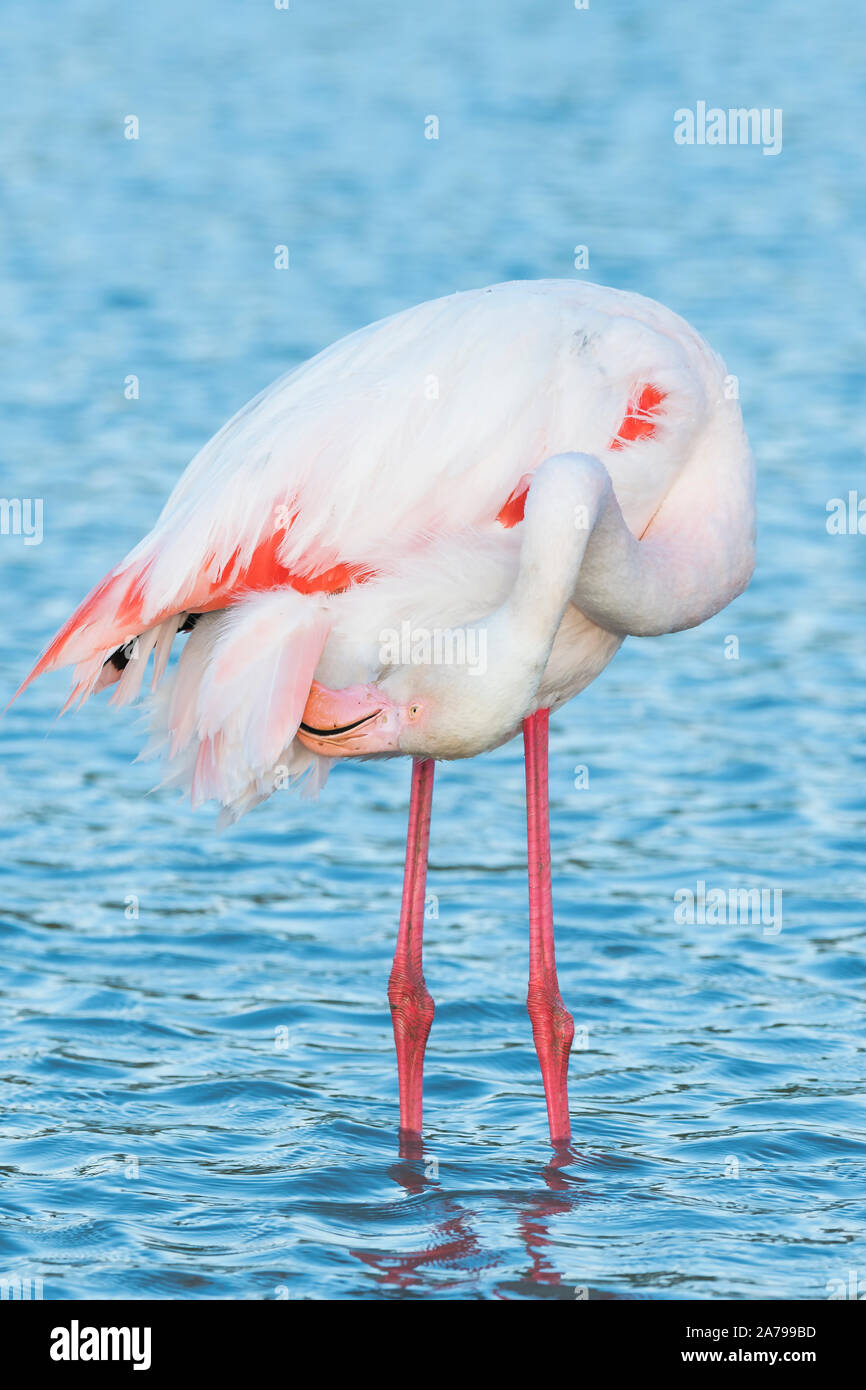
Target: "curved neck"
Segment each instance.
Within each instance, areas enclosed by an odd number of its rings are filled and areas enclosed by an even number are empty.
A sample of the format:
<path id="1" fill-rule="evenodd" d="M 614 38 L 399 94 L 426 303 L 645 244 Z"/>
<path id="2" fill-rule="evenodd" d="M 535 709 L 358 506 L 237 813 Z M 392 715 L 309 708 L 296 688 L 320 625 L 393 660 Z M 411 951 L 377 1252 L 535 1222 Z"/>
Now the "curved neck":
<path id="1" fill-rule="evenodd" d="M 559 456 L 546 460 L 535 473 L 527 500 L 520 557 L 515 581 L 505 603 L 486 621 L 489 683 L 509 729 L 530 711 L 567 606 L 572 602 L 586 552 L 613 490 L 605 470 L 586 469 L 579 456 Z"/>
<path id="2" fill-rule="evenodd" d="M 584 467 L 581 456 L 558 456 L 545 461 L 535 473 L 526 506 L 524 531 L 517 576 L 510 595 L 500 611 L 504 621 L 524 643 L 536 646 L 546 660 L 567 606 L 574 598 L 582 566 L 600 521 L 613 494 L 607 472 Z"/>

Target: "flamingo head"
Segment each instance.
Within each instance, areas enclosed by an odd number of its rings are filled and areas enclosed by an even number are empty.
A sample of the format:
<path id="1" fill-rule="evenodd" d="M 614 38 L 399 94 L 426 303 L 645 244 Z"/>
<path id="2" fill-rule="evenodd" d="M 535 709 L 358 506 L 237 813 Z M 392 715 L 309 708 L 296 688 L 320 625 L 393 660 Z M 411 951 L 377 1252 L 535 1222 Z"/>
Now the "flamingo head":
<path id="1" fill-rule="evenodd" d="M 297 736 L 300 742 L 311 751 L 327 757 L 341 757 L 386 755 L 412 751 L 408 745 L 422 718 L 424 706 L 417 700 L 400 701 L 392 697 L 379 685 L 369 683 L 333 690 L 313 681 Z"/>

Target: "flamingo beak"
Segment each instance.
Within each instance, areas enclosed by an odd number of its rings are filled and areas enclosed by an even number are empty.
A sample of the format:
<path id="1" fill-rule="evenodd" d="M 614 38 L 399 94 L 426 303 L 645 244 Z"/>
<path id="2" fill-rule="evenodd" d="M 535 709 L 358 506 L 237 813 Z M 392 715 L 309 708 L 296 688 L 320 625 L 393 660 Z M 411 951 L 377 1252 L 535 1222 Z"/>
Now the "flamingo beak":
<path id="1" fill-rule="evenodd" d="M 330 757 L 368 756 L 379 753 L 399 752 L 400 709 L 374 684 L 358 685 L 334 691 L 313 681 L 297 736 L 305 747 L 318 754 Z"/>

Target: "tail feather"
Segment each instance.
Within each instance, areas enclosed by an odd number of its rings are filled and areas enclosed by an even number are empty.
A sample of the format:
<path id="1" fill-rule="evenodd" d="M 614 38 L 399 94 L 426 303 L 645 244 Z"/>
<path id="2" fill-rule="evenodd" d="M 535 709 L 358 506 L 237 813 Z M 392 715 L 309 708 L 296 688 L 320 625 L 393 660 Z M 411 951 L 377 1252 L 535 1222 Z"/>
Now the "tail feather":
<path id="1" fill-rule="evenodd" d="M 76 702 L 85 700 L 95 689 L 105 660 L 121 646 L 135 638 L 146 624 L 142 621 L 146 567 L 131 566 L 112 571 L 87 596 L 62 626 L 13 696 L 13 702 L 40 675 L 66 665 L 75 664 L 75 685 L 62 713 Z"/>
<path id="2" fill-rule="evenodd" d="M 281 786 L 303 784 L 304 795 L 316 795 L 327 777 L 331 761 L 308 752 L 295 739 L 317 665 L 331 626 L 326 593 L 285 588 L 231 595 L 231 606 L 199 616 L 173 674 L 165 680 L 172 644 L 188 612 L 157 613 L 150 621 L 142 595 L 146 566 L 128 566 L 107 576 L 88 596 L 53 639 L 13 699 L 43 673 L 74 662 L 72 690 L 60 713 L 84 702 L 95 691 L 114 685 L 110 703 L 115 707 L 129 704 L 140 695 L 148 662 L 153 656 L 151 739 L 142 756 L 162 753 L 169 767 L 165 784 L 185 787 L 194 805 L 213 798 L 223 807 L 222 821 L 235 819 Z"/>

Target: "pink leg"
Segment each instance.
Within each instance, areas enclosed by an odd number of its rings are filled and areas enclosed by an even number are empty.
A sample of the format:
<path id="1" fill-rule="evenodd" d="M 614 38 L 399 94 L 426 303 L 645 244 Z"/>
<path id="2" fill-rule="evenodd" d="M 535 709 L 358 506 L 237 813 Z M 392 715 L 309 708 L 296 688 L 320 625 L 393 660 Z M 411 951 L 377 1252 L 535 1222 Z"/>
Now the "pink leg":
<path id="1" fill-rule="evenodd" d="M 555 1145 L 567 1145 L 571 1136 L 567 1092 L 568 1058 L 574 1032 L 573 1019 L 565 1008 L 560 994 L 556 971 L 552 909 L 548 800 L 548 736 L 549 710 L 541 709 L 524 721 L 525 769 L 526 773 L 530 936 L 530 961 L 527 1005 L 531 1020 L 534 1040 L 540 1063 L 546 1098 L 551 1141 Z"/>
<path id="2" fill-rule="evenodd" d="M 420 1136 L 422 1124 L 423 1057 L 434 1012 L 434 1002 L 427 989 L 422 972 L 422 941 L 434 767 L 432 759 L 414 759 L 413 767 L 403 893 L 397 943 L 388 988 L 397 1055 L 400 1103 L 400 1135 Z"/>

